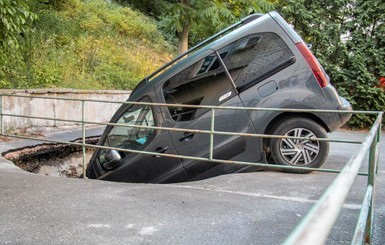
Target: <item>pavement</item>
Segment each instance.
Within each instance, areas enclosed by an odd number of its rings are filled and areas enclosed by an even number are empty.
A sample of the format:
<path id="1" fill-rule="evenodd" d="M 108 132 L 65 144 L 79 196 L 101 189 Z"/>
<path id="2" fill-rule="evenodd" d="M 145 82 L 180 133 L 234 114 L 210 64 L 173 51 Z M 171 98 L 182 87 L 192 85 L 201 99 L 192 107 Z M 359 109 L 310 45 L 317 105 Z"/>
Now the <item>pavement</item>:
<path id="1" fill-rule="evenodd" d="M 291 174 L 274 171 L 265 171 L 225 175 L 200 181 L 174 184 L 136 184 L 44 176 L 25 172 L 4 159 L 0 157 L 0 244 L 234 244 L 281 244 L 319 198 L 337 175 L 332 173 Z M 367 181 L 365 177 L 358 176 L 326 244 L 350 244 L 357 220 Z M 374 234 L 373 244 L 382 244 L 385 239 L 384 205 L 385 191 L 385 160 L 380 157 L 380 166 L 377 180 Z M 359 146 L 332 142 L 330 152 L 325 168 L 341 169 L 344 165 L 359 148 Z M 80 130 L 67 129 L 45 134 L 45 138 L 67 140 L 73 140 L 80 137 Z M 26 140 L 0 141 L 0 152 L 40 143 L 36 141 Z M 338 131 L 330 135 L 330 138 L 361 140 L 367 135 L 363 132 Z M 89 135 L 100 135 L 100 128 L 88 130 Z M 385 151 L 385 146 L 382 142 L 380 146 L 380 155 Z M 381 139 L 385 139 L 384 132 Z"/>

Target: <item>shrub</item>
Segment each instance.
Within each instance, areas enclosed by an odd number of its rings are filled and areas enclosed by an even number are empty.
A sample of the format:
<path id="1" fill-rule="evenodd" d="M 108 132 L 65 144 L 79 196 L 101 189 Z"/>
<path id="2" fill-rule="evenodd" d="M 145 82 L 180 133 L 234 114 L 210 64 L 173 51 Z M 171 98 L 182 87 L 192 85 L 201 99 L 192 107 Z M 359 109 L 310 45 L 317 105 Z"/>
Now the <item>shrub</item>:
<path id="1" fill-rule="evenodd" d="M 68 87 L 82 89 L 132 89 L 142 78 L 162 64 L 170 59 L 172 52 L 162 36 L 157 30 L 154 22 L 138 12 L 133 11 L 127 7 L 122 7 L 112 2 L 101 0 L 66 0 L 62 1 L 46 0 L 36 3 L 35 10 L 40 17 L 34 24 L 30 33 L 21 40 L 20 50 L 12 50 L 13 59 L 5 59 L 0 68 L 0 88 L 29 88 Z M 9 51 L 0 50 L 0 56 L 2 52 L 9 54 Z"/>

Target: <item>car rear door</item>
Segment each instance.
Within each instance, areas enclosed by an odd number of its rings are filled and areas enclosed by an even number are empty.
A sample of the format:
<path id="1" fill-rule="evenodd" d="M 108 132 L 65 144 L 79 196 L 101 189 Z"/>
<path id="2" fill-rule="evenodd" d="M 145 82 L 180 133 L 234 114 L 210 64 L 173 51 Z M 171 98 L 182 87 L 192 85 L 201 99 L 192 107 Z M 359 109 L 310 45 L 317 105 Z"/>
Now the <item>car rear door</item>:
<path id="1" fill-rule="evenodd" d="M 221 63 L 218 56 L 214 51 L 210 51 L 204 58 L 193 64 L 169 79 L 161 83 L 154 84 L 158 99 L 161 103 L 173 104 L 204 105 L 243 107 L 243 105 L 233 86 L 229 77 Z M 214 149 L 213 153 L 214 159 L 250 161 L 259 161 L 261 158 L 258 152 L 258 141 L 256 138 L 236 136 L 220 135 L 214 135 Z M 162 107 L 161 110 L 168 127 L 188 129 L 206 130 L 210 130 L 211 124 L 211 110 L 202 108 L 186 108 L 175 106 L 169 107 Z M 209 158 L 210 135 L 203 133 L 192 133 L 186 130 L 181 132 L 171 131 L 169 133 L 172 141 L 178 154 L 185 156 L 205 157 Z M 256 133 L 246 110 L 215 109 L 215 131 L 246 133 Z M 200 161 L 188 159 L 181 159 L 183 165 L 187 171 L 190 179 L 198 179 L 236 171 L 245 166 L 237 165 L 220 165 L 204 161 Z"/>

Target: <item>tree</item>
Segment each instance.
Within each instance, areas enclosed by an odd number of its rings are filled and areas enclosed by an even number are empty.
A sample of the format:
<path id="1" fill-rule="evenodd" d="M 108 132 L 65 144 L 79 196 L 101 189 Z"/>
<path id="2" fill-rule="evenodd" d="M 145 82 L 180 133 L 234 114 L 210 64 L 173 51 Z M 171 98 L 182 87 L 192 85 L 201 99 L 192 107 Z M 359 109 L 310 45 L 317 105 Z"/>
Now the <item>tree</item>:
<path id="1" fill-rule="evenodd" d="M 175 31 L 178 35 L 178 53 L 180 54 L 187 51 L 188 47 L 190 32 L 195 33 L 195 40 L 200 40 L 224 28 L 239 19 L 247 15 L 258 12 L 264 12 L 272 10 L 273 4 L 265 0 L 245 0 L 241 1 L 229 0 L 181 0 L 177 2 L 167 5 L 167 9 L 164 19 L 169 21 L 167 25 L 169 31 Z"/>
<path id="2" fill-rule="evenodd" d="M 2 46 L 6 46 L 18 47 L 18 39 L 20 35 L 27 32 L 32 21 L 37 18 L 36 14 L 32 13 L 29 8 L 28 4 L 28 0 L 2 0 L 0 3 L 0 43 Z"/>
<path id="3" fill-rule="evenodd" d="M 385 94 L 383 90 L 378 87 L 381 77 L 385 77 L 385 16 L 385 2 L 378 0 L 365 1 L 365 0 L 351 1 L 351 15 L 346 21 L 346 29 L 349 34 L 346 40 L 346 46 L 347 52 L 339 73 L 336 74 L 339 79 L 338 83 L 341 91 L 353 101 L 355 110 L 368 110 L 385 111 Z M 370 117 L 363 115 L 357 115 L 351 123 L 360 128 L 369 126 L 373 123 L 374 117 Z"/>
<path id="4" fill-rule="evenodd" d="M 20 43 L 24 41 L 24 37 L 30 31 L 31 22 L 37 18 L 37 15 L 31 11 L 28 4 L 28 0 L 0 0 L 0 86 L 4 88 L 10 87 L 11 83 L 9 79 L 5 79 L 6 74 L 11 74 L 12 77 L 18 77 L 20 67 L 14 65 L 24 58 L 19 51 L 20 47 Z"/>
<path id="5" fill-rule="evenodd" d="M 285 19 L 292 23 L 294 27 L 307 42 L 312 44 L 312 50 L 325 68 L 335 86 L 341 95 L 347 98 L 356 110 L 385 110 L 385 92 L 378 87 L 379 79 L 385 76 L 385 32 L 385 3 L 381 0 L 326 0 L 322 1 L 300 0 L 287 0 L 281 2 L 279 7 Z M 364 115 L 356 115 L 348 122 L 351 126 L 361 128 L 370 126 L 374 119 Z"/>
<path id="6" fill-rule="evenodd" d="M 239 19 L 253 13 L 271 11 L 274 5 L 275 0 L 225 0 L 159 0 L 151 1 L 147 4 L 148 0 L 143 1 L 135 0 L 120 0 L 120 2 L 126 2 L 146 13 L 157 18 L 162 22 L 162 26 L 170 33 L 176 33 L 178 40 L 178 53 L 180 54 L 188 50 L 189 42 L 189 38 L 193 36 L 194 43 L 207 37 L 220 30 Z"/>

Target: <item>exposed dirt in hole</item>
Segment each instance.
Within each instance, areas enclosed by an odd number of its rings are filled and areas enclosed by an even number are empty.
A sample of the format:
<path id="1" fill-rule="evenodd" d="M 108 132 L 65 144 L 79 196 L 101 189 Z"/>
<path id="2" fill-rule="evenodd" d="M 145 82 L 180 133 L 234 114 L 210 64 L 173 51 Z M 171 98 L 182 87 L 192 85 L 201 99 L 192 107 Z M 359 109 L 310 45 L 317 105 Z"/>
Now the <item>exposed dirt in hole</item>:
<path id="1" fill-rule="evenodd" d="M 42 144 L 30 147 L 26 147 L 13 150 L 3 153 L 3 157 L 13 162 L 17 166 L 22 169 L 29 172 L 34 173 L 53 176 L 80 177 L 83 173 L 82 156 L 82 146 L 62 144 L 49 143 L 47 144 Z M 85 162 L 87 165 L 94 151 L 94 148 L 86 148 L 86 157 Z M 91 137 L 86 139 L 86 144 L 96 144 L 100 137 Z M 72 142 L 82 143 L 82 139 L 78 139 Z"/>

